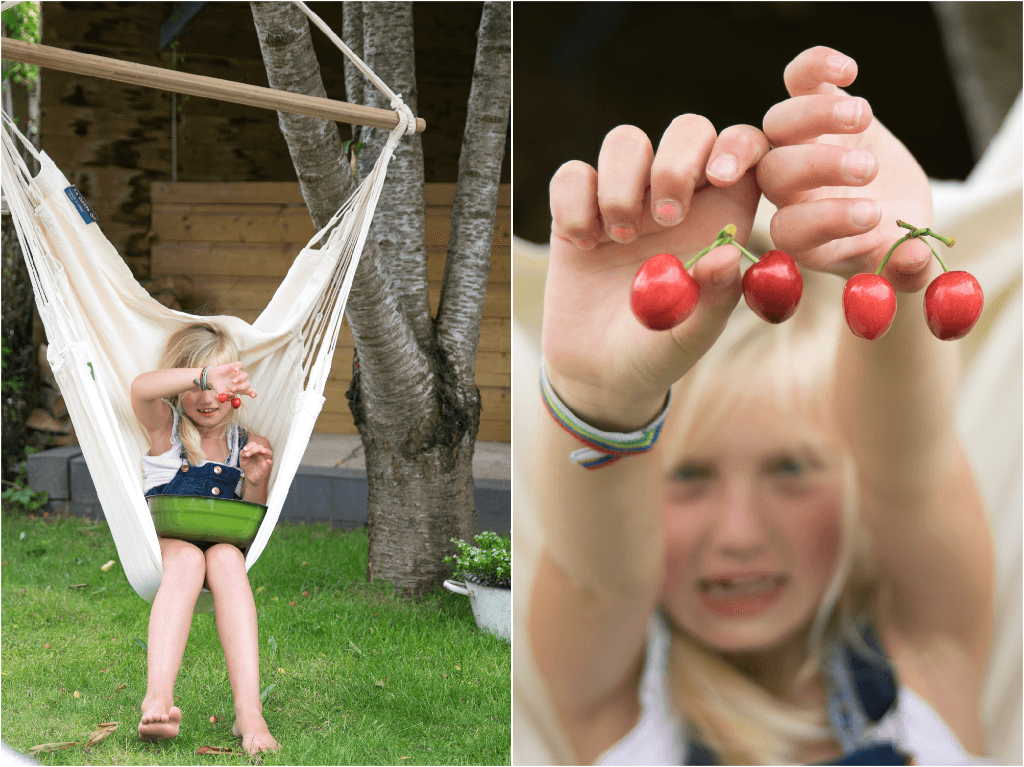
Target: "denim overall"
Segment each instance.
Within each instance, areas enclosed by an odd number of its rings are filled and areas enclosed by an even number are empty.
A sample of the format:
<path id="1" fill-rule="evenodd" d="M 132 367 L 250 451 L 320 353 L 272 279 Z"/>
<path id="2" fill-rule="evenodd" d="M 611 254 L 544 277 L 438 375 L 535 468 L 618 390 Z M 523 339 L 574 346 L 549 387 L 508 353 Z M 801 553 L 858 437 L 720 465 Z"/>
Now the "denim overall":
<path id="1" fill-rule="evenodd" d="M 866 734 L 867 729 L 882 719 L 896 702 L 898 694 L 898 686 L 894 671 L 872 627 L 868 627 L 864 634 L 865 643 L 875 657 L 867 658 L 848 643 L 834 643 L 826 653 L 827 702 L 826 707 L 832 729 L 844 752 L 833 761 L 822 763 L 836 765 L 905 765 L 911 763 L 911 757 L 899 751 L 893 742 L 876 740 Z M 695 738 L 688 743 L 685 765 L 716 765 L 720 763 L 712 750 Z"/>
<path id="2" fill-rule="evenodd" d="M 173 479 L 164 485 L 155 487 L 146 492 L 145 496 L 160 495 L 185 495 L 215 497 L 239 500 L 242 498 L 235 492 L 242 475 L 241 469 L 235 466 L 210 462 L 199 466 L 192 466 L 188 460 L 186 452 L 183 447 L 180 454 L 182 466 Z M 238 435 L 239 452 L 248 440 L 248 433 L 240 428 Z M 196 541 L 186 541 L 205 551 L 215 544 L 210 542 Z"/>

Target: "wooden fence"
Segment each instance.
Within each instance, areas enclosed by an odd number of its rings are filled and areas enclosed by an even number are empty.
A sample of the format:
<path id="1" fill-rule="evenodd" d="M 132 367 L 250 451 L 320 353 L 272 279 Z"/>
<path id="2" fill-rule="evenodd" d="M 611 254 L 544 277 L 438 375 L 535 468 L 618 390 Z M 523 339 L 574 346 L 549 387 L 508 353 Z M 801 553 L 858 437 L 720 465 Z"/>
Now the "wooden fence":
<path id="1" fill-rule="evenodd" d="M 152 183 L 152 277 L 183 275 L 193 280 L 189 298 L 213 314 L 232 314 L 252 323 L 272 297 L 296 255 L 315 233 L 297 183 L 273 182 L 249 183 Z M 511 438 L 511 218 L 509 185 L 501 186 L 476 367 L 476 381 L 483 399 L 479 440 L 508 442 Z M 455 184 L 426 184 L 426 221 L 429 291 L 432 310 L 436 312 L 446 257 Z M 346 320 L 343 325 L 325 394 L 326 402 L 315 429 L 319 433 L 356 433 L 344 394 L 349 385 L 354 343 Z"/>

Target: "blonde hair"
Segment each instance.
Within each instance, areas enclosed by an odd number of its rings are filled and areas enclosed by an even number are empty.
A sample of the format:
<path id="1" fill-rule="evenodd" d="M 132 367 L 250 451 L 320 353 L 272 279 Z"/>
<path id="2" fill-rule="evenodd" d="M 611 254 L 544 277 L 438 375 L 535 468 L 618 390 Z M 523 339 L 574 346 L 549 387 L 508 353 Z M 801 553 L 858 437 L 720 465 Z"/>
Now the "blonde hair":
<path id="1" fill-rule="evenodd" d="M 810 418 L 826 424 L 831 417 L 836 354 L 841 328 L 841 283 L 831 276 L 805 272 L 803 300 L 794 317 L 779 325 L 768 325 L 741 302 L 717 343 L 674 389 L 665 456 L 676 458 L 717 430 L 728 417 L 756 397 L 769 396 L 781 409 L 803 412 Z M 804 710 L 776 698 L 720 655 L 702 645 L 678 626 L 672 625 L 669 676 L 673 704 L 689 728 L 727 764 L 777 764 L 798 761 L 802 750 L 832 736 L 822 711 Z M 798 682 L 808 681 L 821 671 L 825 646 L 840 636 L 849 637 L 859 648 L 866 650 L 856 627 L 875 597 L 877 584 L 872 575 L 869 545 L 857 513 L 855 464 L 848 457 L 840 456 L 843 467 L 843 541 L 836 565 L 810 629 L 806 660 L 797 675 Z"/>
<path id="2" fill-rule="evenodd" d="M 188 325 L 175 332 L 168 340 L 166 348 L 159 364 L 161 369 L 195 368 L 225 364 L 239 359 L 239 354 L 234 341 L 227 331 L 212 323 L 201 322 Z M 170 398 L 170 403 L 179 415 L 179 435 L 190 465 L 198 465 L 206 459 L 201 446 L 201 435 L 195 422 L 184 413 L 181 404 L 183 393 Z M 240 410 L 233 409 L 226 424 L 240 421 Z"/>

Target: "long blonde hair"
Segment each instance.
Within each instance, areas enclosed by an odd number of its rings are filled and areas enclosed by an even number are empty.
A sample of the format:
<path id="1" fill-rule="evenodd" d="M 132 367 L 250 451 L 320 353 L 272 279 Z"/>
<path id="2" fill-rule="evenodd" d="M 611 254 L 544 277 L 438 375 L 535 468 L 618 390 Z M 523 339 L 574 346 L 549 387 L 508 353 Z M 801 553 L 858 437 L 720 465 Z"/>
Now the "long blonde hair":
<path id="1" fill-rule="evenodd" d="M 772 395 L 780 408 L 802 411 L 814 419 L 830 419 L 837 347 L 841 328 L 841 286 L 836 278 L 811 272 L 804 275 L 804 297 L 794 317 L 779 326 L 768 325 L 741 302 L 717 343 L 675 388 L 665 456 L 676 458 L 722 424 L 726 418 L 754 396 Z M 723 657 L 702 645 L 678 626 L 673 626 L 669 665 L 672 702 L 689 729 L 727 764 L 777 764 L 798 761 L 801 750 L 831 736 L 822 711 L 803 710 L 774 697 Z M 872 571 L 868 541 L 857 514 L 856 469 L 849 457 L 843 457 L 843 542 L 832 577 L 811 626 L 806 659 L 796 678 L 807 682 L 821 671 L 825 646 L 842 634 L 862 648 L 856 626 L 876 597 L 877 584 Z"/>
<path id="2" fill-rule="evenodd" d="M 239 354 L 234 341 L 227 331 L 210 322 L 200 322 L 188 325 L 175 332 L 168 340 L 167 346 L 159 364 L 161 369 L 194 368 L 224 364 L 238 360 Z M 185 414 L 181 406 L 182 393 L 170 398 L 170 403 L 179 415 L 179 433 L 183 447 L 191 465 L 198 465 L 206 459 L 201 446 L 201 435 L 195 422 Z M 240 410 L 233 409 L 227 423 L 240 422 Z"/>

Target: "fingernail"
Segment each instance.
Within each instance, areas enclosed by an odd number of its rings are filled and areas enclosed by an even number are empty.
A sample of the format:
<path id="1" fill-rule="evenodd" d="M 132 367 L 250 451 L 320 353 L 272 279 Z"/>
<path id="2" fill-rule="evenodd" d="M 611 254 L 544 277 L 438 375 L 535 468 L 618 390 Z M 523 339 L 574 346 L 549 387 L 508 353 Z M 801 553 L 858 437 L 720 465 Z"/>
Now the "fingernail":
<path id="1" fill-rule="evenodd" d="M 598 244 L 596 240 L 591 238 L 586 238 L 584 239 L 576 240 L 576 244 L 578 248 L 585 250 L 589 250 L 595 248 Z"/>
<path id="2" fill-rule="evenodd" d="M 634 227 L 624 224 L 616 224 L 611 226 L 610 236 L 617 241 L 621 243 L 625 243 L 630 241 L 637 235 Z"/>
<path id="3" fill-rule="evenodd" d="M 828 65 L 835 75 L 841 76 L 852 61 L 852 59 L 842 55 L 833 55 L 828 60 Z"/>
<path id="4" fill-rule="evenodd" d="M 878 204 L 872 201 L 866 200 L 856 202 L 850 213 L 850 219 L 856 226 L 864 228 L 873 227 L 877 222 L 880 216 L 880 210 Z"/>
<path id="5" fill-rule="evenodd" d="M 870 152 L 862 150 L 847 152 L 841 159 L 840 168 L 844 175 L 853 180 L 858 181 L 867 177 L 874 168 L 874 157 Z"/>
<path id="6" fill-rule="evenodd" d="M 926 268 L 930 260 L 931 256 L 930 255 L 925 257 L 925 258 L 907 262 L 896 261 L 894 265 L 897 271 L 904 274 L 914 274 Z"/>
<path id="7" fill-rule="evenodd" d="M 722 154 L 712 162 L 708 169 L 708 173 L 718 179 L 725 181 L 731 180 L 737 175 L 738 165 L 736 158 L 730 154 Z"/>
<path id="8" fill-rule="evenodd" d="M 664 199 L 656 202 L 655 207 L 656 216 L 659 221 L 664 224 L 675 224 L 680 220 L 682 211 L 681 205 L 676 200 Z"/>
<path id="9" fill-rule="evenodd" d="M 860 120 L 863 109 L 861 99 L 847 99 L 836 104 L 834 108 L 834 119 L 840 124 L 847 127 L 856 127 Z"/>

